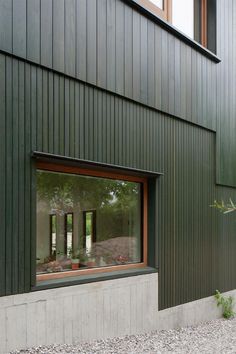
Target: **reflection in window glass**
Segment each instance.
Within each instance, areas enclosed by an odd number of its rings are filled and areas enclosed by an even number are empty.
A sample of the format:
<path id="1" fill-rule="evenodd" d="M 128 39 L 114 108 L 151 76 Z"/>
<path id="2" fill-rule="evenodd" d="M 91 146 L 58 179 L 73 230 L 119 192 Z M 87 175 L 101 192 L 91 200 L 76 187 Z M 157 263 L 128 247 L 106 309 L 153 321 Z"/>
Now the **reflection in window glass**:
<path id="1" fill-rule="evenodd" d="M 83 214 L 84 234 L 84 240 L 83 245 L 86 251 L 86 254 L 89 254 L 91 251 L 92 245 L 95 241 L 96 243 L 96 211 L 84 211 Z"/>
<path id="2" fill-rule="evenodd" d="M 56 215 L 51 214 L 50 217 L 50 252 L 51 256 L 55 257 L 56 253 Z"/>
<path id="3" fill-rule="evenodd" d="M 172 0 L 172 24 L 181 31 L 193 39 L 194 37 L 194 0 Z"/>
<path id="4" fill-rule="evenodd" d="M 73 213 L 67 213 L 65 216 L 65 255 L 66 253 L 68 257 L 70 256 L 72 252 L 73 234 Z"/>
<path id="5" fill-rule="evenodd" d="M 84 269 L 88 268 L 137 263 L 142 262 L 141 237 L 141 183 L 119 180 L 38 170 L 37 175 L 37 274 L 56 272 L 61 272 L 71 269 Z"/>
<path id="6" fill-rule="evenodd" d="M 164 0 L 149 0 L 149 1 L 158 7 L 163 10 L 164 8 L 164 3 L 163 5 Z"/>

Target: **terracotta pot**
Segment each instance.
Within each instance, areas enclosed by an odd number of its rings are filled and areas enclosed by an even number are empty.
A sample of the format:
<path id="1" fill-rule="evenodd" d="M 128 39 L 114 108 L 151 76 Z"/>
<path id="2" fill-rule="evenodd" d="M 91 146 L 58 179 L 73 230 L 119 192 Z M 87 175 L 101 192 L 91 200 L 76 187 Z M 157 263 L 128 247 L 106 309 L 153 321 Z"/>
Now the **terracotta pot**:
<path id="1" fill-rule="evenodd" d="M 79 269 L 79 260 L 77 259 L 72 259 L 71 262 L 71 268 L 72 270 L 76 270 Z"/>

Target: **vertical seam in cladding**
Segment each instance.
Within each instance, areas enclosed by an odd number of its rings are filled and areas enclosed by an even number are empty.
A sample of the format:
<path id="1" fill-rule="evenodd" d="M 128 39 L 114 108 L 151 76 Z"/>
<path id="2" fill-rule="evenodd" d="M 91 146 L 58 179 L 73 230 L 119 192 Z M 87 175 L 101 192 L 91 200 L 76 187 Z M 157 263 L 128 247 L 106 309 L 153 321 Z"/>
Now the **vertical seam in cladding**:
<path id="1" fill-rule="evenodd" d="M 27 43 L 25 43 L 26 49 L 26 58 L 28 58 L 28 42 L 27 38 L 28 28 L 28 0 L 26 0 L 26 9 L 25 7 L 26 15 L 26 38 L 25 42 Z"/>
<path id="2" fill-rule="evenodd" d="M 86 0 L 86 4 L 84 8 L 85 12 L 85 23 L 86 21 L 85 30 L 85 47 L 86 45 L 85 54 L 85 74 L 84 81 L 89 81 L 87 80 L 88 76 L 88 65 L 87 60 L 88 62 L 88 33 L 87 29 L 88 23 L 88 18 L 86 17 L 88 17 L 87 13 L 88 15 L 87 5 L 88 1 Z M 85 88 L 84 91 L 85 93 Z"/>
<path id="3" fill-rule="evenodd" d="M 12 34 L 11 39 L 12 42 L 11 51 L 13 54 L 13 11 L 14 13 L 13 8 L 13 0 L 11 0 L 11 6 L 12 10 L 11 15 L 11 23 L 12 27 L 11 25 L 12 29 L 11 27 Z"/>
<path id="4" fill-rule="evenodd" d="M 78 37 L 77 28 L 77 24 L 78 26 L 77 19 L 77 13 L 78 9 L 77 0 L 75 0 L 75 77 L 79 76 L 78 75 L 78 71 L 77 73 L 78 67 L 77 63 L 78 59 L 78 56 L 77 58 L 78 52 L 78 46 L 77 35 Z"/>
<path id="5" fill-rule="evenodd" d="M 40 0 L 39 13 L 39 62 L 42 63 L 42 52 L 41 54 L 42 50 L 42 40 L 41 36 L 42 26 L 41 24 L 42 20 L 42 1 Z"/>
<path id="6" fill-rule="evenodd" d="M 54 58 L 54 53 L 53 46 L 54 30 L 54 0 L 52 0 L 52 66 L 53 68 Z"/>
<path id="7" fill-rule="evenodd" d="M 64 19 L 63 17 L 64 25 L 64 46 L 63 50 L 64 62 L 64 66 L 63 64 L 64 68 L 63 68 L 64 70 L 62 71 L 66 72 L 66 59 L 67 61 L 66 54 L 66 38 L 67 40 L 66 33 L 66 27 L 67 23 L 66 18 L 66 9 L 65 0 L 63 0 L 64 4 Z"/>

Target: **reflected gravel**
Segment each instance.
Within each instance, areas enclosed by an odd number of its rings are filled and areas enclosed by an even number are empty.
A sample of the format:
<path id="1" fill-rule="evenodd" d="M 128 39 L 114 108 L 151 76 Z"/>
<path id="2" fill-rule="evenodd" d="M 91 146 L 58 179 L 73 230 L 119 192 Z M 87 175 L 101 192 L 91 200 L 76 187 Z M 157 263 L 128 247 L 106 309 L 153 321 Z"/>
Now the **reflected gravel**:
<path id="1" fill-rule="evenodd" d="M 122 353 L 126 354 L 147 353 L 153 354 L 160 353 L 216 353 L 236 353 L 236 318 L 229 320 L 220 319 L 201 324 L 197 326 L 192 326 L 175 330 L 155 332 L 139 335 L 134 335 L 105 340 L 101 340 L 88 343 L 69 345 L 62 345 L 42 346 L 26 350 L 16 351 L 11 353 L 17 354 L 21 353 L 33 354 L 38 353 L 42 354 L 61 353 L 91 353 L 105 354 Z"/>

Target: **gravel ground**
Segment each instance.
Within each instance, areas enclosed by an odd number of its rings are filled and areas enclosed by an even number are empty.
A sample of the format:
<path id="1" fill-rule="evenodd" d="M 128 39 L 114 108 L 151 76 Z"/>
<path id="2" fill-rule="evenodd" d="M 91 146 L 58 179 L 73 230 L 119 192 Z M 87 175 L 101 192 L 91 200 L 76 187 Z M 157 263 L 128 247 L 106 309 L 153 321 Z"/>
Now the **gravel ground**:
<path id="1" fill-rule="evenodd" d="M 212 321 L 196 326 L 188 327 L 175 330 L 171 330 L 138 335 L 127 336 L 108 340 L 101 340 L 88 343 L 69 345 L 62 345 L 42 346 L 26 350 L 12 352 L 12 354 L 21 354 L 25 353 L 30 354 L 40 353 L 38 354 L 67 353 L 91 353 L 104 354 L 125 353 L 123 354 L 144 353 L 156 354 L 165 353 L 215 353 L 236 353 L 236 318 L 229 320 L 220 319 Z"/>

